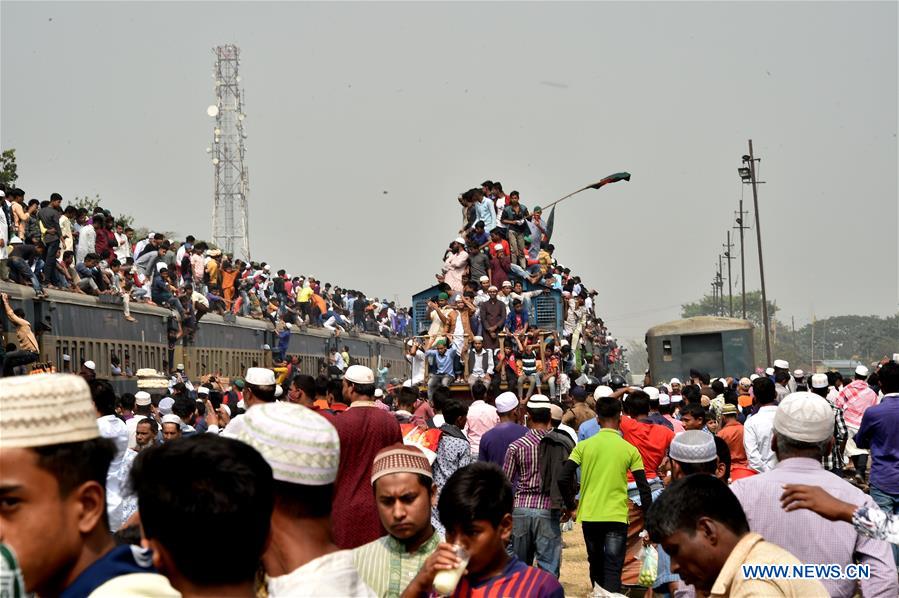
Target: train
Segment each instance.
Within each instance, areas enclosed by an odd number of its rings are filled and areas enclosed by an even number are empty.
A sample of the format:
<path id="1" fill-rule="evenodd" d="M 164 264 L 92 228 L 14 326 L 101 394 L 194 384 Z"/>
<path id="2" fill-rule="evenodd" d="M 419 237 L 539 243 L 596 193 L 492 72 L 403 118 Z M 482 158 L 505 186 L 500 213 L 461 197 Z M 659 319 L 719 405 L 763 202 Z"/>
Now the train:
<path id="1" fill-rule="evenodd" d="M 119 392 L 135 392 L 138 379 L 133 375 L 113 375 L 113 357 L 117 359 L 123 373 L 135 374 L 138 370 L 147 368 L 168 373 L 178 364 L 184 364 L 186 374 L 192 381 L 210 373 L 229 378 L 243 376 L 247 368 L 253 366 L 270 367 L 274 366 L 272 348 L 277 346 L 277 336 L 270 321 L 237 316 L 208 313 L 201 319 L 192 343 L 186 345 L 178 340 L 173 348 L 169 346 L 168 334 L 173 315 L 171 310 L 145 303 L 131 302 L 130 311 L 136 322 L 125 321 L 121 298 L 110 296 L 93 296 L 49 289 L 47 299 L 36 299 L 32 287 L 0 282 L 0 290 L 8 295 L 12 308 L 21 307 L 31 323 L 40 347 L 39 363 L 52 363 L 60 372 L 65 370 L 63 355 L 70 355 L 70 370 L 77 372 L 82 364 L 89 360 L 95 362 L 97 378 L 109 379 Z M 322 328 L 295 328 L 291 333 L 287 354 L 299 358 L 300 372 L 315 376 L 328 366 L 328 355 L 336 348 L 348 347 L 353 362 L 373 367 L 390 365 L 390 377 L 407 378 L 410 370 L 401 340 L 349 331 L 338 336 Z M 0 309 L 4 343 L 15 343 L 15 331 L 4 311 Z"/>
<path id="2" fill-rule="evenodd" d="M 713 377 L 731 376 L 738 377 L 755 370 L 753 324 L 749 321 L 737 318 L 700 316 L 663 323 L 649 329 L 645 337 L 650 373 L 653 380 L 660 382 L 676 377 L 686 379 L 691 369 L 706 372 Z"/>

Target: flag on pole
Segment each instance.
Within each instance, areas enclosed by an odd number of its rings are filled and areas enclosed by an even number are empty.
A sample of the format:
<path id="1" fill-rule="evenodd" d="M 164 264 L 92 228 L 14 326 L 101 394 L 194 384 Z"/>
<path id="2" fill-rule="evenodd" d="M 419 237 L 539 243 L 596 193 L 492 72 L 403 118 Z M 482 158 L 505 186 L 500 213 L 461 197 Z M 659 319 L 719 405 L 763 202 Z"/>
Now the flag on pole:
<path id="1" fill-rule="evenodd" d="M 631 177 L 630 173 L 624 172 L 620 172 L 606 177 L 594 184 L 587 187 L 587 188 L 598 189 L 607 184 L 622 181 L 629 181 Z"/>
<path id="2" fill-rule="evenodd" d="M 547 219 L 545 225 L 545 233 L 547 241 L 545 241 L 549 244 L 552 236 L 554 224 L 555 206 L 553 206 Z"/>

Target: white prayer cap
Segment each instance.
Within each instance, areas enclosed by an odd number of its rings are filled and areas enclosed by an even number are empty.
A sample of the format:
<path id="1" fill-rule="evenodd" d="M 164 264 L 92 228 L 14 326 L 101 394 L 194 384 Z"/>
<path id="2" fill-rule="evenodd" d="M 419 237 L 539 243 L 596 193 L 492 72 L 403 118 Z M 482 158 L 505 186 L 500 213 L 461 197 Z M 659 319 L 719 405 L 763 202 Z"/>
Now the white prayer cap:
<path id="1" fill-rule="evenodd" d="M 551 404 L 550 408 L 551 414 L 551 420 L 562 420 L 564 412 L 560 406 L 556 404 Z"/>
<path id="2" fill-rule="evenodd" d="M 716 459 L 717 455 L 714 437 L 709 433 L 699 430 L 689 430 L 677 434 L 672 440 L 669 449 L 671 459 L 683 463 L 706 463 Z"/>
<path id="3" fill-rule="evenodd" d="M 562 296 L 565 297 L 570 297 L 572 292 L 565 290 L 563 291 L 562 292 Z"/>
<path id="4" fill-rule="evenodd" d="M 266 351 L 272 350 L 270 345 L 266 343 L 267 344 L 263 344 L 262 349 Z"/>
<path id="5" fill-rule="evenodd" d="M 70 355 L 64 353 L 62 357 L 64 362 L 65 360 L 66 362 L 71 361 L 71 359 Z"/>
<path id="6" fill-rule="evenodd" d="M 465 245 L 465 240 L 461 237 L 456 237 L 453 242 L 455 243 L 459 243 L 460 244 Z"/>
<path id="7" fill-rule="evenodd" d="M 88 369 L 92 370 L 96 370 L 96 365 L 94 361 L 89 360 L 84 362 L 83 366 Z"/>
<path id="8" fill-rule="evenodd" d="M 489 282 L 489 277 L 485 275 L 484 275 L 479 278 L 480 283 L 481 282 Z"/>
<path id="9" fill-rule="evenodd" d="M 594 399 L 597 399 L 610 396 L 614 392 L 612 388 L 608 386 L 604 385 L 599 385 L 601 386 L 597 386 L 593 393 Z"/>
<path id="10" fill-rule="evenodd" d="M 488 288 L 488 292 L 498 292 L 499 289 L 494 285 L 490 285 Z"/>
<path id="11" fill-rule="evenodd" d="M 380 388 L 376 388 L 374 392 L 374 397 L 377 398 L 382 398 L 384 395 L 384 391 Z"/>
<path id="12" fill-rule="evenodd" d="M 670 397 L 671 403 L 677 403 L 682 402 L 682 395 L 671 395 Z"/>
<path id="13" fill-rule="evenodd" d="M 230 407 L 226 404 L 222 404 L 220 407 L 221 409 L 225 411 L 225 412 L 230 418 L 231 412 Z"/>
<path id="14" fill-rule="evenodd" d="M 406 379 L 402 384 L 403 387 L 407 388 L 411 388 L 412 386 L 412 384 L 411 379 Z"/>
<path id="15" fill-rule="evenodd" d="M 818 374 L 813 374 L 811 377 L 811 388 L 827 388 L 829 385 L 828 379 L 826 374 L 820 373 Z"/>
<path id="16" fill-rule="evenodd" d="M 245 413 L 242 426 L 236 438 L 250 445 L 260 453 L 272 469 L 274 480 L 295 484 L 321 486 L 335 483 L 340 459 L 340 443 L 337 431 L 329 421 L 306 407 L 288 402 L 279 401 L 255 406 Z"/>
<path id="17" fill-rule="evenodd" d="M 503 280 L 502 287 L 512 287 L 512 283 L 508 280 L 504 281 Z"/>
<path id="18" fill-rule="evenodd" d="M 145 391 L 138 391 L 135 395 L 135 405 L 140 406 L 149 406 L 151 403 L 151 395 Z"/>
<path id="19" fill-rule="evenodd" d="M 176 424 L 180 427 L 182 421 L 180 417 L 174 414 L 169 413 L 163 416 L 161 420 L 161 424 L 173 423 L 171 424 Z"/>
<path id="20" fill-rule="evenodd" d="M 744 377 L 739 380 L 739 382 L 740 386 L 749 387 L 751 386 L 752 382 L 753 381 L 749 378 Z"/>
<path id="21" fill-rule="evenodd" d="M 759 378 L 759 375 L 754 373 L 750 375 L 750 381 L 753 381 Z"/>
<path id="22" fill-rule="evenodd" d="M 501 243 L 498 243 L 493 246 L 493 247 L 495 251 L 499 251 L 503 250 L 503 247 Z"/>
<path id="23" fill-rule="evenodd" d="M 868 376 L 869 372 L 869 370 L 866 366 L 862 365 L 858 365 L 855 370 L 855 374 L 859 376 Z"/>
<path id="24" fill-rule="evenodd" d="M 798 369 L 794 370 L 793 375 L 796 378 L 802 378 L 805 376 L 805 372 L 801 369 Z"/>
<path id="25" fill-rule="evenodd" d="M 37 374 L 3 378 L 0 382 L 0 448 L 36 447 L 91 440 L 100 436 L 96 421 L 97 415 L 90 391 L 83 378 L 72 374 Z"/>
<path id="26" fill-rule="evenodd" d="M 774 361 L 773 366 L 776 368 L 785 369 L 789 369 L 789 363 L 785 360 L 781 360 L 779 359 Z"/>
<path id="27" fill-rule="evenodd" d="M 271 386 L 276 384 L 274 372 L 270 369 L 257 367 L 252 367 L 247 369 L 245 377 L 245 382 L 248 384 L 252 384 L 258 386 Z"/>
<path id="28" fill-rule="evenodd" d="M 209 395 L 209 388 L 204 386 L 200 386 L 197 390 L 197 394 L 200 395 Z"/>
<path id="29" fill-rule="evenodd" d="M 516 394 L 511 392 L 506 391 L 497 396 L 495 403 L 497 413 L 507 413 L 519 407 L 519 400 Z"/>
<path id="30" fill-rule="evenodd" d="M 478 335 L 477 335 L 473 337 L 473 342 L 483 342 L 483 337 Z"/>
<path id="31" fill-rule="evenodd" d="M 671 402 L 671 397 L 667 394 L 659 394 L 658 400 L 660 405 L 669 405 Z"/>
<path id="32" fill-rule="evenodd" d="M 160 272 L 164 270 L 167 270 L 167 266 L 165 262 L 160 261 L 156 263 L 156 268 L 157 272 Z"/>
<path id="33" fill-rule="evenodd" d="M 366 366 L 358 365 L 351 365 L 346 371 L 344 378 L 346 381 L 359 384 L 374 384 L 375 378 L 372 370 Z"/>
<path id="34" fill-rule="evenodd" d="M 809 443 L 814 443 L 826 440 L 833 435 L 834 425 L 834 415 L 832 407 L 825 399 L 811 392 L 796 392 L 788 395 L 778 404 L 774 419 L 773 426 L 776 431 L 794 440 Z"/>
<path id="35" fill-rule="evenodd" d="M 681 385 L 682 383 L 679 379 L 675 377 L 670 380 L 669 384 L 672 385 L 676 384 Z"/>
<path id="36" fill-rule="evenodd" d="M 766 375 L 770 376 L 774 374 L 774 368 L 772 367 L 768 367 L 765 371 Z"/>
<path id="37" fill-rule="evenodd" d="M 264 268 L 262 269 L 266 272 L 270 272 L 271 270 L 271 266 L 267 264 L 266 264 Z"/>
<path id="38" fill-rule="evenodd" d="M 166 415 L 172 413 L 172 408 L 174 404 L 174 399 L 170 397 L 166 397 L 161 399 L 158 405 L 158 409 L 161 414 Z"/>
<path id="39" fill-rule="evenodd" d="M 18 236 L 14 235 L 10 238 L 9 244 L 11 245 L 22 244 L 23 242 Z"/>
<path id="40" fill-rule="evenodd" d="M 657 387 L 651 386 L 647 386 L 642 389 L 649 397 L 649 399 L 654 401 L 659 399 L 660 393 Z"/>
<path id="41" fill-rule="evenodd" d="M 534 394 L 528 401 L 526 405 L 528 409 L 551 409 L 551 404 L 549 398 L 544 395 L 540 394 Z"/>
<path id="42" fill-rule="evenodd" d="M 283 389 L 281 385 L 276 385 L 275 388 L 274 397 L 281 397 L 283 394 Z"/>

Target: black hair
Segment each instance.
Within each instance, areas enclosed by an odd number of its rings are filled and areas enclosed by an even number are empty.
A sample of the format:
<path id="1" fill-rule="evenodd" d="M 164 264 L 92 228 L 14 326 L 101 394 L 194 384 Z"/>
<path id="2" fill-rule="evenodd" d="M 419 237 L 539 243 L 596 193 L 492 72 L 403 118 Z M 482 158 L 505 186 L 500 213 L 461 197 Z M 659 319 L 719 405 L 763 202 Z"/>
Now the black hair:
<path id="1" fill-rule="evenodd" d="M 148 424 L 154 437 L 159 433 L 159 424 L 154 418 L 150 417 L 145 417 L 138 421 L 135 427 L 144 424 Z"/>
<path id="2" fill-rule="evenodd" d="M 100 379 L 95 379 L 88 382 L 89 387 L 94 404 L 97 410 L 102 416 L 114 415 L 117 399 L 115 392 L 111 385 L 108 381 Z"/>
<path id="3" fill-rule="evenodd" d="M 766 377 L 760 377 L 753 381 L 753 394 L 759 405 L 764 405 L 773 404 L 776 399 L 776 392 L 773 381 Z"/>
<path id="4" fill-rule="evenodd" d="M 418 392 L 414 389 L 410 387 L 402 387 L 399 391 L 396 402 L 398 407 L 405 406 L 414 406 L 414 405 L 418 398 Z"/>
<path id="5" fill-rule="evenodd" d="M 710 382 L 710 376 L 708 373 L 704 372 L 699 372 L 698 375 L 698 379 L 699 377 L 701 383 L 704 384 L 708 385 Z"/>
<path id="6" fill-rule="evenodd" d="M 263 386 L 252 384 L 246 381 L 245 385 L 256 398 L 264 402 L 273 402 L 275 399 L 275 385 L 267 385 Z"/>
<path id="7" fill-rule="evenodd" d="M 50 197 L 50 201 L 62 201 L 62 196 L 58 193 L 52 193 Z"/>
<path id="8" fill-rule="evenodd" d="M 192 243 L 195 241 L 195 237 L 192 235 L 187 235 L 186 238 L 186 242 Z"/>
<path id="9" fill-rule="evenodd" d="M 882 391 L 885 395 L 888 394 L 899 392 L 899 364 L 893 361 L 891 361 L 881 366 L 879 373 L 879 381 Z"/>
<path id="10" fill-rule="evenodd" d="M 628 415 L 634 417 L 642 415 L 649 415 L 650 399 L 648 394 L 643 391 L 634 391 L 636 392 L 629 393 L 624 404 L 624 408 Z"/>
<path id="11" fill-rule="evenodd" d="M 118 403 L 121 408 L 129 411 L 133 411 L 135 404 L 135 396 L 130 393 L 123 393 L 119 399 Z"/>
<path id="12" fill-rule="evenodd" d="M 481 381 L 477 381 L 471 388 L 471 393 L 475 401 L 476 400 L 483 400 L 487 393 L 487 388 Z"/>
<path id="13" fill-rule="evenodd" d="M 432 397 L 433 406 L 435 410 L 442 412 L 451 397 L 451 392 L 449 388 L 441 385 L 434 390 Z"/>
<path id="14" fill-rule="evenodd" d="M 470 531 L 474 521 L 484 520 L 489 522 L 493 527 L 498 527 L 505 516 L 513 512 L 513 491 L 510 483 L 501 469 L 493 463 L 477 462 L 456 470 L 443 487 L 438 502 L 438 510 L 440 521 L 447 530 L 457 530 Z"/>
<path id="15" fill-rule="evenodd" d="M 620 415 L 621 411 L 621 404 L 618 399 L 611 397 L 600 397 L 596 402 L 596 412 L 598 417 L 604 419 L 611 419 Z"/>
<path id="16" fill-rule="evenodd" d="M 86 482 L 93 481 L 105 487 L 109 466 L 116 452 L 116 448 L 112 440 L 105 438 L 96 438 L 91 440 L 35 447 L 31 448 L 38 456 L 38 466 L 52 475 L 58 481 L 60 497 L 65 497 L 78 486 Z"/>
<path id="17" fill-rule="evenodd" d="M 172 413 L 183 420 L 188 418 L 195 413 L 197 408 L 195 400 L 185 397 L 178 397 L 174 402 L 172 406 Z"/>
<path id="18" fill-rule="evenodd" d="M 551 422 L 551 409 L 547 408 L 540 408 L 536 409 L 528 408 L 527 411 L 529 419 L 535 423 L 546 424 Z"/>
<path id="19" fill-rule="evenodd" d="M 315 396 L 316 388 L 316 380 L 311 376 L 303 374 L 297 374 L 291 381 L 291 386 L 304 392 L 308 397 L 312 398 Z"/>
<path id="20" fill-rule="evenodd" d="M 460 400 L 454 399 L 449 399 L 443 406 L 442 413 L 447 424 L 458 425 L 458 420 L 467 416 L 468 406 Z"/>
<path id="21" fill-rule="evenodd" d="M 295 518 L 321 518 L 330 516 L 334 491 L 334 484 L 315 486 L 297 484 L 274 480 L 275 506 L 289 516 Z"/>
<path id="22" fill-rule="evenodd" d="M 731 465 L 732 461 L 730 448 L 724 439 L 721 438 L 716 435 L 713 437 L 715 441 L 717 458 L 718 463 L 723 463 L 725 466 L 724 479 L 725 481 L 729 480 L 731 471 Z"/>
<path id="23" fill-rule="evenodd" d="M 352 387 L 357 394 L 359 394 L 370 397 L 373 397 L 376 386 L 375 384 L 363 384 L 347 381 L 346 382 Z"/>
<path id="24" fill-rule="evenodd" d="M 697 520 L 702 517 L 706 517 L 722 524 L 738 536 L 742 536 L 750 531 L 748 522 L 740 502 L 724 482 L 710 475 L 699 474 L 688 476 L 672 483 L 652 504 L 647 512 L 645 526 L 653 542 L 661 542 L 678 531 L 683 531 L 692 537 L 695 533 Z"/>
<path id="25" fill-rule="evenodd" d="M 725 391 L 725 386 L 724 382 L 719 379 L 712 383 L 711 387 L 717 396 L 723 394 Z"/>
<path id="26" fill-rule="evenodd" d="M 175 440 L 142 452 L 135 460 L 130 473 L 131 484 L 137 495 L 144 537 L 158 541 L 169 553 L 180 574 L 192 583 L 201 586 L 228 584 L 252 581 L 267 542 L 274 501 L 274 486 L 271 468 L 256 450 L 243 442 L 211 434 L 199 435 Z M 220 567 L 218 554 L 209 547 L 231 545 L 231 561 L 227 567 Z M 184 532 L 195 528 L 204 530 L 198 534 Z"/>
<path id="27" fill-rule="evenodd" d="M 327 393 L 332 395 L 333 399 L 343 404 L 349 404 L 347 399 L 343 396 L 342 385 L 341 381 L 337 380 L 332 380 L 328 382 L 327 389 Z"/>
<path id="28" fill-rule="evenodd" d="M 21 308 L 15 308 L 13 311 L 15 315 L 16 315 L 20 318 L 25 319 L 26 315 L 23 309 Z"/>
<path id="29" fill-rule="evenodd" d="M 704 422 L 708 421 L 708 415 L 705 409 L 701 404 L 695 403 L 690 403 L 681 407 L 681 416 L 688 415 L 696 419 L 700 419 Z"/>
<path id="30" fill-rule="evenodd" d="M 785 370 L 778 369 L 774 374 L 774 378 L 775 382 L 779 383 L 784 384 L 790 380 L 790 374 Z"/>
<path id="31" fill-rule="evenodd" d="M 699 403 L 701 400 L 701 389 L 696 385 L 686 385 L 682 387 L 681 394 L 685 402 L 690 403 Z"/>

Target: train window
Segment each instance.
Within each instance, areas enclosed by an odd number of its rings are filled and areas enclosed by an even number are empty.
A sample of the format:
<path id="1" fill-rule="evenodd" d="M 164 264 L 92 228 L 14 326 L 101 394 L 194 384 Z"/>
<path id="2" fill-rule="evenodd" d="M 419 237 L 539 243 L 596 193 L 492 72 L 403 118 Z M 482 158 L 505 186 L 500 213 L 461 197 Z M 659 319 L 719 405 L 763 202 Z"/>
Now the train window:
<path id="1" fill-rule="evenodd" d="M 663 357 L 663 361 L 669 362 L 673 360 L 672 351 L 672 344 L 670 340 L 662 340 Z"/>

